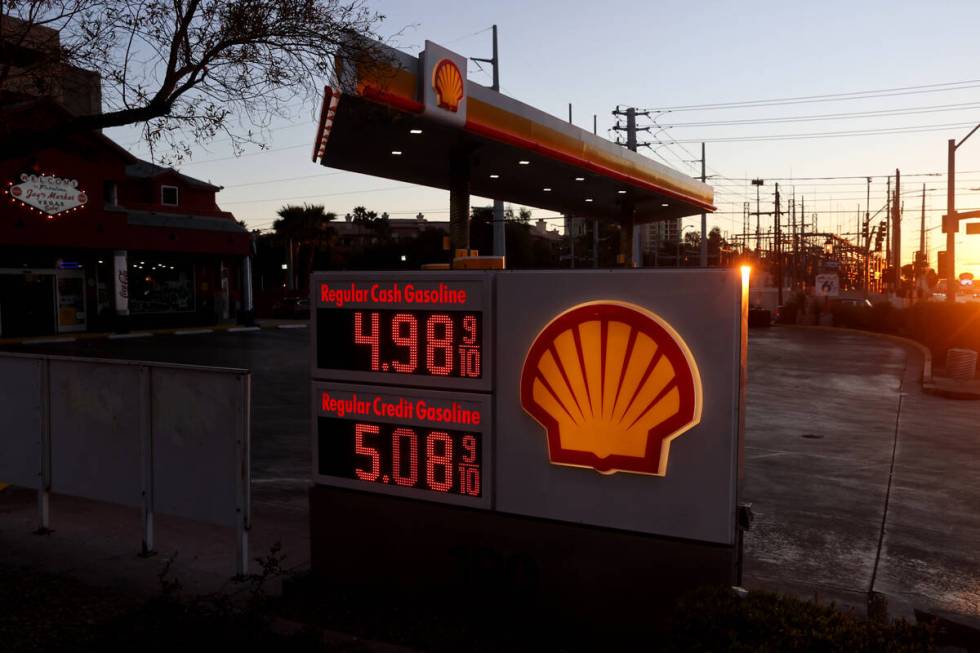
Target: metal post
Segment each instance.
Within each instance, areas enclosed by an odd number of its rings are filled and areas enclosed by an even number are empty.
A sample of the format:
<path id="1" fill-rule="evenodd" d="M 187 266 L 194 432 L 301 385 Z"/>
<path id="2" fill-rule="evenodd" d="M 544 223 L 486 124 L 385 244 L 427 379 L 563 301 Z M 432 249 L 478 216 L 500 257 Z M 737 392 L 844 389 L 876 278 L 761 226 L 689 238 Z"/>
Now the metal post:
<path id="1" fill-rule="evenodd" d="M 143 535 L 140 556 L 145 557 L 155 555 L 154 519 L 153 473 L 152 395 L 152 369 L 148 366 L 139 366 L 139 381 L 140 385 L 138 410 L 139 420 L 139 432 L 141 463 L 141 478 L 142 492 L 141 513 L 143 528 Z"/>
<path id="2" fill-rule="evenodd" d="M 252 265 L 252 255 L 244 257 L 242 270 L 243 278 L 243 311 L 245 315 L 245 320 L 251 322 L 253 318 L 254 305 L 253 292 Z"/>
<path id="3" fill-rule="evenodd" d="M 575 239 L 574 218 L 570 216 L 566 216 L 565 220 L 566 224 L 566 234 L 569 239 L 570 249 L 570 266 L 573 270 L 575 267 Z"/>
<path id="4" fill-rule="evenodd" d="M 700 255 L 700 267 L 708 267 L 708 252 L 707 231 L 706 212 L 702 211 L 701 216 L 701 232 Z M 702 141 L 701 152 L 701 181 L 706 183 L 706 170 L 705 143 Z"/>
<path id="5" fill-rule="evenodd" d="M 592 232 L 593 232 L 592 254 L 593 262 L 593 268 L 599 268 L 598 257 L 599 226 L 598 218 L 593 218 Z"/>
<path id="6" fill-rule="evenodd" d="M 237 487 L 239 516 L 236 520 L 236 576 L 242 578 L 248 574 L 249 546 L 249 536 L 251 525 L 251 458 L 250 443 L 251 421 L 251 378 L 250 373 L 237 377 L 241 384 L 243 403 L 241 415 L 241 422 L 237 424 L 239 436 L 238 446 L 239 470 Z"/>
<path id="7" fill-rule="evenodd" d="M 38 527 L 34 534 L 43 535 L 51 533 L 50 526 L 51 453 L 51 410 L 50 360 L 46 357 L 42 360 L 41 375 L 41 395 L 40 399 L 41 411 L 41 458 L 40 462 L 41 482 L 38 492 Z"/>
<path id="8" fill-rule="evenodd" d="M 454 258 L 458 249 L 469 250 L 469 233 L 470 191 L 469 164 L 468 158 L 464 153 L 455 152 L 451 155 L 450 166 L 450 238 L 451 246 L 450 259 Z"/>

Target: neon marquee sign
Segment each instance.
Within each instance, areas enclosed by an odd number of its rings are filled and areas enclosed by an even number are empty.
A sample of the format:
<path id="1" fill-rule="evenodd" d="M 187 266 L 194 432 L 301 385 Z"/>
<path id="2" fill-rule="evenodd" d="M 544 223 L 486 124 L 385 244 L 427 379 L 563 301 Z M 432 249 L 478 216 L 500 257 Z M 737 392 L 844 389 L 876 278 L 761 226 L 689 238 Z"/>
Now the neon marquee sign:
<path id="1" fill-rule="evenodd" d="M 72 212 L 84 206 L 89 201 L 86 193 L 78 188 L 78 181 L 74 179 L 62 178 L 54 176 L 29 174 L 20 174 L 20 183 L 15 184 L 11 182 L 7 190 L 7 194 L 12 201 L 31 210 L 48 215 L 49 219 L 61 213 Z"/>

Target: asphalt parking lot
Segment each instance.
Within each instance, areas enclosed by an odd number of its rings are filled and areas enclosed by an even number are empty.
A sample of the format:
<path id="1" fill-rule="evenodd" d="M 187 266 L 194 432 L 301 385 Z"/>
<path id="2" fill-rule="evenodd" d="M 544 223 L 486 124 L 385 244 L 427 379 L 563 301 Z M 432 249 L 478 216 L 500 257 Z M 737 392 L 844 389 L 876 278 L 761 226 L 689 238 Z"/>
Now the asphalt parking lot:
<path id="1" fill-rule="evenodd" d="M 980 618 L 980 514 L 980 487 L 975 470 L 980 466 L 980 402 L 955 401 L 923 394 L 919 380 L 922 360 L 916 350 L 889 341 L 852 333 L 790 328 L 777 328 L 751 332 L 743 499 L 752 503 L 756 522 L 746 538 L 745 585 L 863 606 L 870 590 L 887 598 L 893 613 L 908 615 L 916 608 Z M 154 337 L 126 340 L 90 340 L 15 348 L 52 353 L 250 368 L 253 376 L 253 499 L 258 514 L 289 516 L 292 539 L 304 537 L 311 452 L 309 428 L 309 333 L 307 329 L 271 330 L 253 332 Z"/>

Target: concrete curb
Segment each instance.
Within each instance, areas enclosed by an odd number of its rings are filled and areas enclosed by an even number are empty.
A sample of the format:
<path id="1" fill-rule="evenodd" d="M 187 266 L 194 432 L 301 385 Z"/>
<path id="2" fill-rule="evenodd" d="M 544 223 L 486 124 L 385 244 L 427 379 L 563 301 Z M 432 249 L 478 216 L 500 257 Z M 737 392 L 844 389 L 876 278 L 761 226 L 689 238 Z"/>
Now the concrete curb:
<path id="1" fill-rule="evenodd" d="M 815 325 L 777 325 L 780 327 L 846 333 L 867 336 L 879 339 L 889 340 L 898 344 L 913 348 L 919 351 L 923 358 L 923 367 L 921 381 L 924 388 L 927 384 L 931 385 L 933 381 L 933 374 L 932 355 L 929 349 L 917 341 L 896 335 L 851 328 Z"/>
<path id="2" fill-rule="evenodd" d="M 202 335 L 216 333 L 241 333 L 295 329 L 305 329 L 309 326 L 306 321 L 298 322 L 278 322 L 248 326 L 244 326 L 231 324 L 196 328 L 188 327 L 160 329 L 145 331 L 118 333 L 105 332 L 89 333 L 81 333 L 63 336 L 27 336 L 20 338 L 12 338 L 0 339 L 0 346 L 7 345 L 32 345 L 65 343 L 83 340 L 91 340 L 108 339 L 112 340 L 141 338 L 159 336 L 169 336 Z"/>
<path id="3" fill-rule="evenodd" d="M 944 377 L 934 378 L 931 351 L 920 343 L 911 339 L 895 335 L 842 327 L 811 325 L 777 325 L 781 327 L 840 332 L 861 335 L 890 340 L 899 344 L 917 349 L 923 357 L 923 368 L 921 382 L 922 388 L 925 393 L 950 399 L 965 400 L 980 400 L 980 391 L 974 388 L 957 385 L 955 381 Z"/>

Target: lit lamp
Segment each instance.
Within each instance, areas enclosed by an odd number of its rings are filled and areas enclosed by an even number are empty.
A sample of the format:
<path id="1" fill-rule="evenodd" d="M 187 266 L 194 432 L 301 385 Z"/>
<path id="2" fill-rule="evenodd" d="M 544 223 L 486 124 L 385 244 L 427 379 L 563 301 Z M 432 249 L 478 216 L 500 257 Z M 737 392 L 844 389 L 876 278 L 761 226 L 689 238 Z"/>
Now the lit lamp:
<path id="1" fill-rule="evenodd" d="M 824 243 L 824 252 L 828 255 L 833 254 L 833 241 L 829 236 Z"/>

